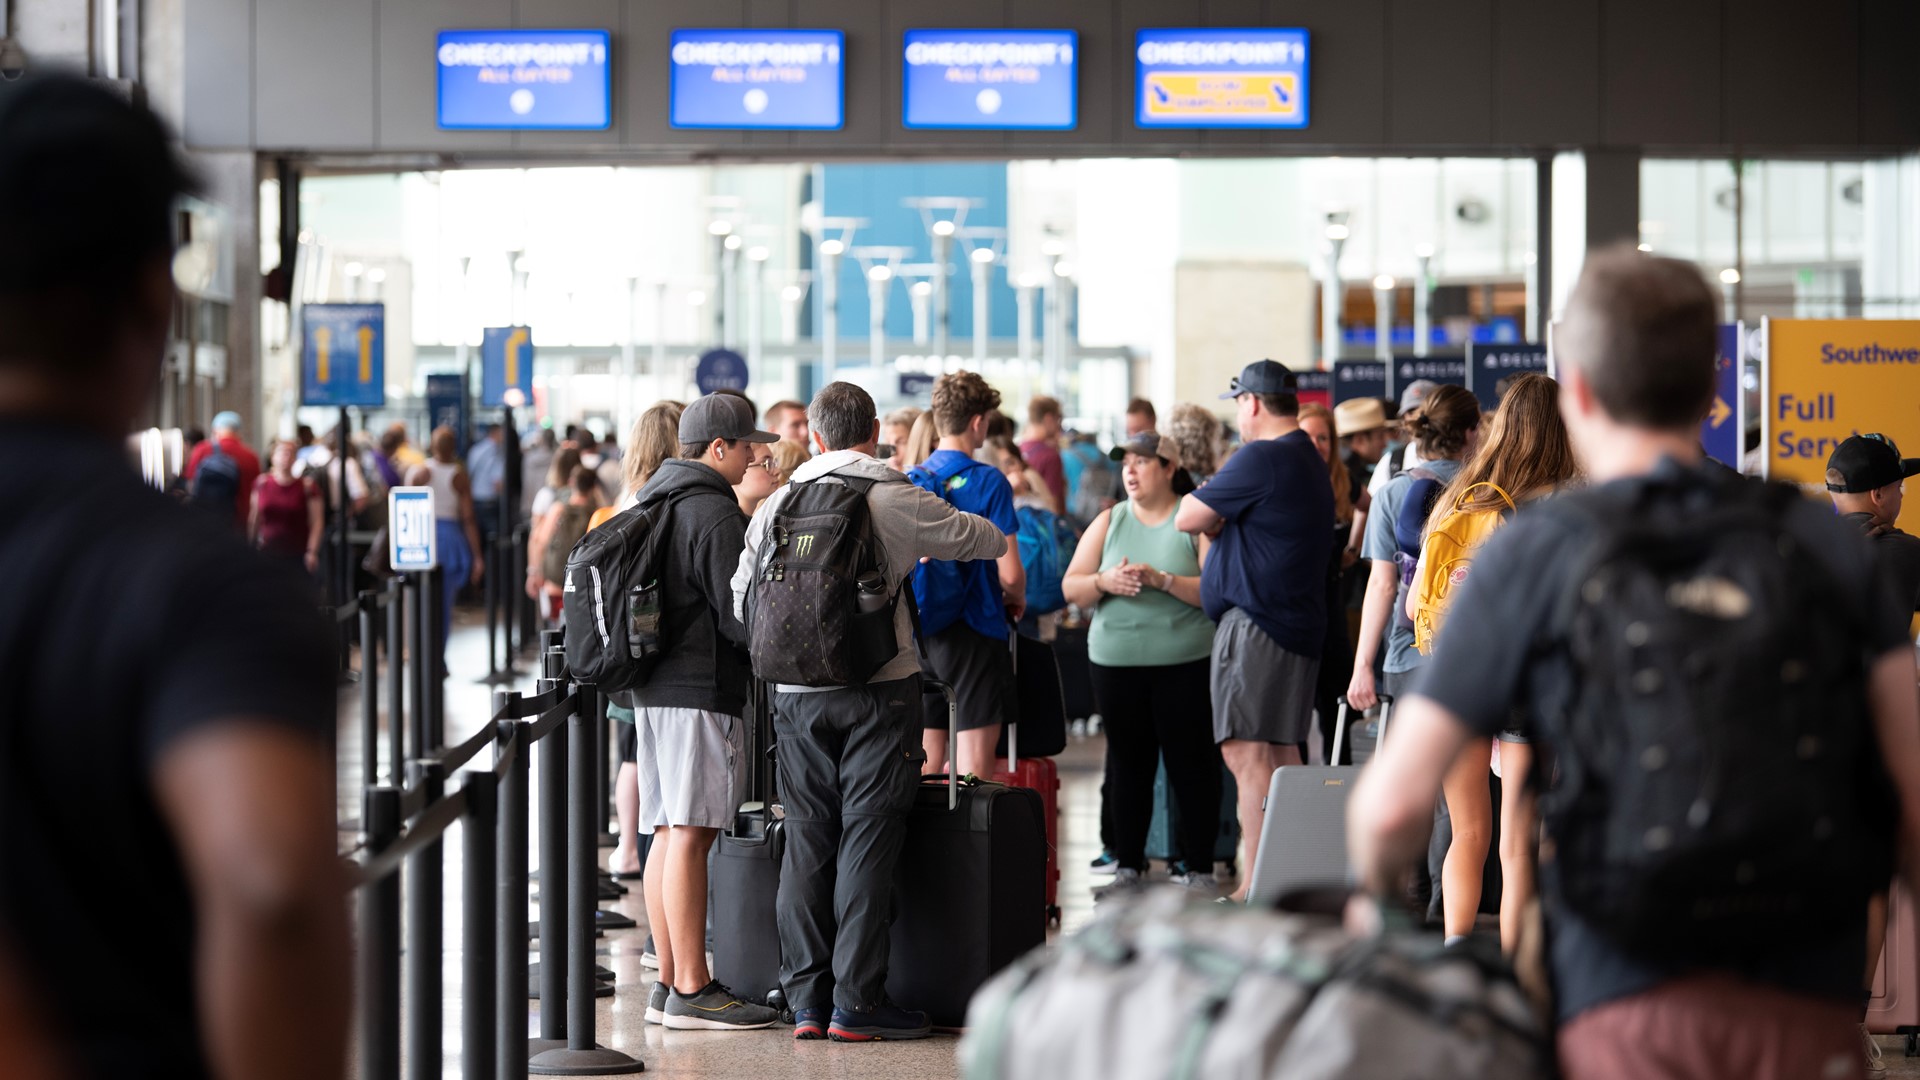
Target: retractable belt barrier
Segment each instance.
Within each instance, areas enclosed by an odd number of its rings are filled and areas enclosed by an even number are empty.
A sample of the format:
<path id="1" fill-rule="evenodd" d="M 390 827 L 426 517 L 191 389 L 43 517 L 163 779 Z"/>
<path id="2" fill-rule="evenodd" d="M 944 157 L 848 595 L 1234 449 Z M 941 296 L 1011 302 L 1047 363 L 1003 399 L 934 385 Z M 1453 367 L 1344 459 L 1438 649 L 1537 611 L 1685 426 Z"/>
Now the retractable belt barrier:
<path id="1" fill-rule="evenodd" d="M 425 756 L 425 749 L 440 744 L 443 679 L 437 605 L 431 601 L 438 574 L 428 572 L 396 575 L 380 590 L 361 591 L 351 602 L 322 610 L 322 614 L 343 629 L 357 622 L 360 658 L 358 671 L 361 784 L 364 791 L 377 786 L 383 777 L 380 765 L 381 657 L 386 657 L 387 768 L 383 778 L 387 786 L 400 786 L 404 761 Z M 449 770 L 463 764 L 490 740 L 477 736 L 454 750 Z M 363 798 L 361 830 L 372 832 L 366 824 L 368 809 Z"/>
<path id="2" fill-rule="evenodd" d="M 593 943 L 597 931 L 598 831 L 595 728 L 604 728 L 602 705 L 592 688 L 569 684 L 557 633 L 543 640 L 541 677 L 534 695 L 499 690 L 490 723 L 454 747 L 417 742 L 404 770 L 405 788 L 369 782 L 365 794 L 366 841 L 348 860 L 353 871 L 360 928 L 358 1036 L 363 1080 L 399 1080 L 403 1057 L 399 1017 L 406 1015 L 405 1059 L 409 1080 L 441 1075 L 443 836 L 455 822 L 462 822 L 462 1075 L 468 1080 L 503 1080 L 528 1074 L 599 1075 L 641 1072 L 641 1060 L 598 1045 L 594 999 L 605 990 L 596 979 Z M 539 744 L 541 791 L 540 1038 L 529 1040 L 517 1018 L 528 1005 L 529 749 Z M 496 749 L 491 768 L 464 768 L 490 743 Z M 458 769 L 459 785 L 449 793 L 445 781 Z M 404 901 L 409 940 L 400 941 Z"/>

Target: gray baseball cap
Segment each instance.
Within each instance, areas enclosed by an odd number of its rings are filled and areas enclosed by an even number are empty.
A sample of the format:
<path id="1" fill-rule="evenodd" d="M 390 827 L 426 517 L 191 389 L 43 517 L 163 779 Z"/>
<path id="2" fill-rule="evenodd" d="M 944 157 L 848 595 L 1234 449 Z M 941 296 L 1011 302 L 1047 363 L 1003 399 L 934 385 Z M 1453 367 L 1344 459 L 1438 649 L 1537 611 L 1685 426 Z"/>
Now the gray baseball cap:
<path id="1" fill-rule="evenodd" d="M 1113 447 L 1109 454 L 1110 459 L 1116 462 L 1123 462 L 1128 454 L 1160 458 L 1174 468 L 1179 468 L 1183 465 L 1177 447 L 1170 438 L 1149 432 L 1138 435 Z"/>
<path id="2" fill-rule="evenodd" d="M 745 399 L 731 394 L 714 393 L 698 398 L 685 408 L 679 421 L 678 438 L 684 444 L 706 444 L 716 439 L 743 440 L 752 443 L 771 444 L 779 441 L 779 435 L 756 429 L 752 408 Z"/>
<path id="3" fill-rule="evenodd" d="M 1418 379 L 1411 383 L 1403 390 L 1399 402 L 1399 411 L 1403 414 L 1423 404 L 1425 399 L 1439 388 L 1439 384 L 1429 379 Z"/>

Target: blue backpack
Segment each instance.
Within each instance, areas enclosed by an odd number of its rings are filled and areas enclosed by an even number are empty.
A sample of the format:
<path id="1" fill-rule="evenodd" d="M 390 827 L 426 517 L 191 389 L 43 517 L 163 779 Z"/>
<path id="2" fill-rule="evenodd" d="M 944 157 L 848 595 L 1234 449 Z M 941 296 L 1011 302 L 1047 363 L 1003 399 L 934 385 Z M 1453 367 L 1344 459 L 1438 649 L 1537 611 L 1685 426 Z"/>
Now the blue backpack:
<path id="1" fill-rule="evenodd" d="M 962 563 L 944 560 L 931 560 L 920 565 L 913 577 L 914 592 L 920 611 L 921 632 L 925 635 L 935 634 L 964 619 L 967 603 L 967 583 Z M 950 503 L 952 491 L 964 485 L 975 470 L 990 470 L 999 475 L 992 466 L 969 459 L 952 472 L 937 472 L 922 465 L 909 469 L 907 476 L 910 482 Z"/>
<path id="2" fill-rule="evenodd" d="M 1019 550 L 1026 577 L 1026 597 L 1028 614 L 1042 615 L 1061 610 L 1068 605 L 1063 591 L 1063 580 L 1078 539 L 1070 524 L 1062 518 L 1042 508 L 1029 506 L 1017 509 Z"/>
<path id="3" fill-rule="evenodd" d="M 233 513 L 240 494 L 241 470 L 237 460 L 215 441 L 209 454 L 201 462 L 188 488 L 190 504 L 229 514 Z"/>

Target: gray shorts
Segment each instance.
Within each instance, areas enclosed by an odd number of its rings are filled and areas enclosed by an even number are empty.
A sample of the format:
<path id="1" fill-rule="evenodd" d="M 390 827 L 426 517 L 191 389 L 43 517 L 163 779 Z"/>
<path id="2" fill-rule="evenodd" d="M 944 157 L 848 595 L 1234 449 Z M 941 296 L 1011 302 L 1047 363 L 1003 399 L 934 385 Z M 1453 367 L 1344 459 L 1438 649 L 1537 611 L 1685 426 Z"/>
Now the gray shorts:
<path id="1" fill-rule="evenodd" d="M 687 708 L 639 708 L 635 717 L 637 785 L 639 798 L 638 829 L 649 835 L 657 828 L 686 826 L 724 828 L 732 825 L 744 787 L 743 724 L 738 717 Z"/>
<path id="2" fill-rule="evenodd" d="M 1239 740 L 1284 744 L 1304 743 L 1310 729 L 1319 662 L 1284 649 L 1260 629 L 1242 609 L 1232 609 L 1221 619 L 1213 641 L 1211 684 L 1216 742 Z"/>

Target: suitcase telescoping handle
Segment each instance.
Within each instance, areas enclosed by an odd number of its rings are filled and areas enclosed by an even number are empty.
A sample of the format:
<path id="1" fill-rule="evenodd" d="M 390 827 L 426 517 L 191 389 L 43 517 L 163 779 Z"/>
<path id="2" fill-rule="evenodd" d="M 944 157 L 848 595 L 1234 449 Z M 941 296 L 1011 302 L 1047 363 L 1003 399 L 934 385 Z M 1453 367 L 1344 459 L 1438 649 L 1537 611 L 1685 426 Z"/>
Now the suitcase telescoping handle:
<path id="1" fill-rule="evenodd" d="M 1331 765 L 1339 765 L 1348 727 L 1349 705 L 1346 697 L 1342 696 L 1337 699 L 1337 715 L 1333 748 L 1328 760 Z M 1376 747 L 1383 745 L 1393 700 L 1391 695 L 1379 694 L 1380 708 L 1380 729 Z"/>
<path id="2" fill-rule="evenodd" d="M 923 678 L 923 685 L 938 690 L 946 702 L 948 715 L 948 753 L 949 759 L 948 810 L 956 810 L 958 803 L 959 775 L 957 771 L 958 745 L 957 697 L 951 685 L 937 679 Z"/>
<path id="3" fill-rule="evenodd" d="M 1009 772 L 1017 773 L 1019 761 L 1017 749 L 1017 735 L 1019 724 L 1017 720 L 1007 725 L 1007 736 Z M 1009 631 L 1008 638 L 1012 670 L 1017 686 L 1018 672 L 1019 633 L 1017 624 L 1009 620 Z"/>

